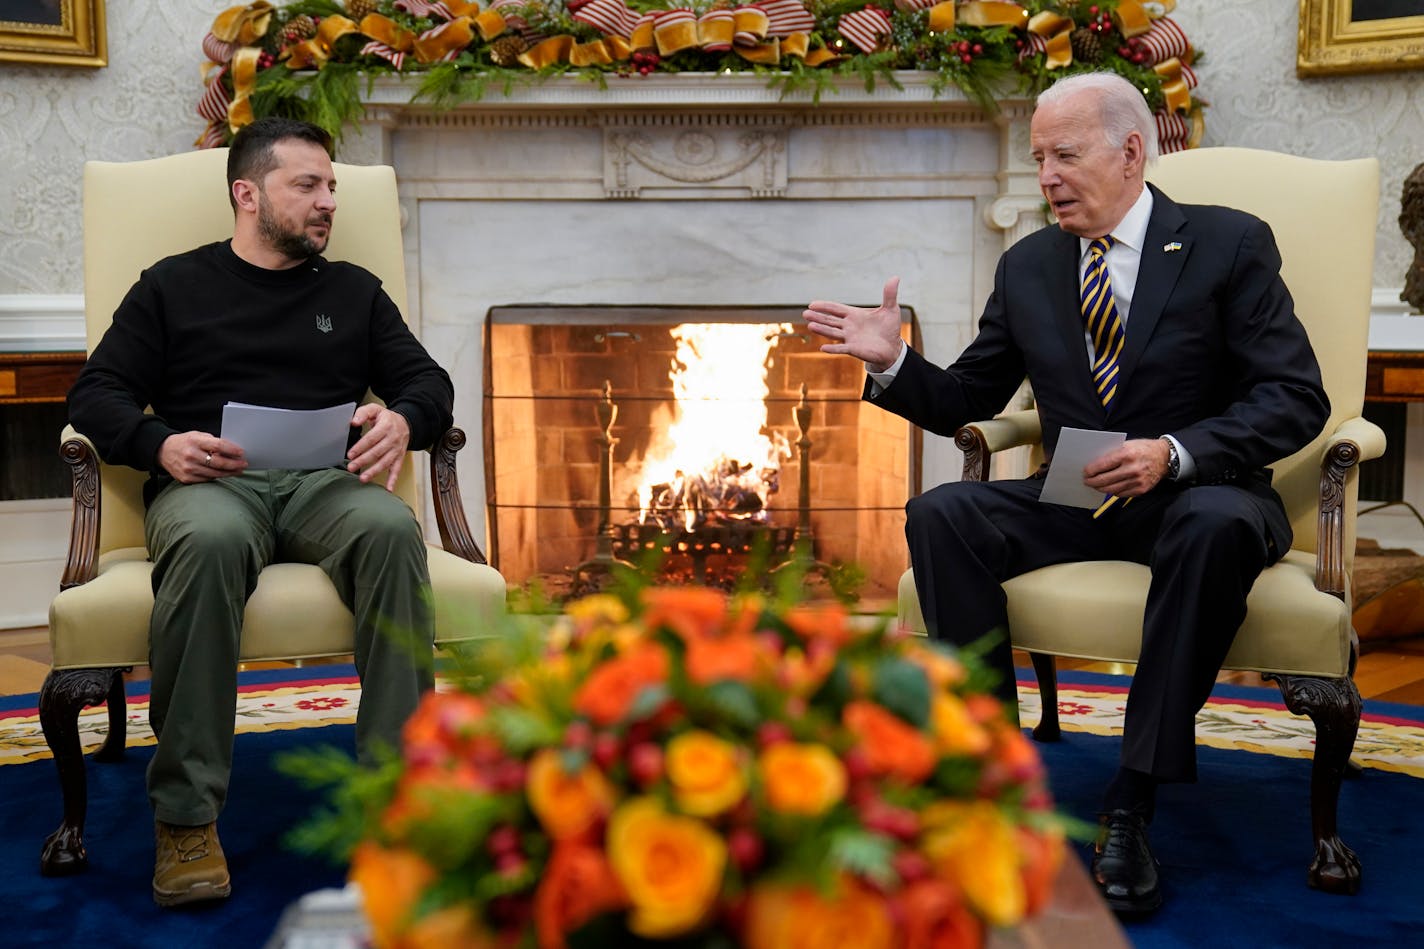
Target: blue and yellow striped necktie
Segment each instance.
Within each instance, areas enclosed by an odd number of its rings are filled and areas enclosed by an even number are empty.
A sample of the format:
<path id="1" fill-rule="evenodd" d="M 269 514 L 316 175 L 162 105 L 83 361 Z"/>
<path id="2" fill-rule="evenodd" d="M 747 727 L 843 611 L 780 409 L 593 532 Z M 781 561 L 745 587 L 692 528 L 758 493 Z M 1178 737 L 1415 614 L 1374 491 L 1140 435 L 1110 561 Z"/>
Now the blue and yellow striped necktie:
<path id="1" fill-rule="evenodd" d="M 1089 256 L 1082 281 L 1081 302 L 1086 328 L 1092 340 L 1094 355 L 1091 372 L 1094 384 L 1105 409 L 1110 410 L 1116 398 L 1118 387 L 1119 359 L 1125 340 L 1124 327 L 1116 308 L 1105 256 L 1116 241 L 1111 235 L 1093 240 L 1089 246 Z M 1125 504 L 1128 500 L 1109 495 L 1093 513 L 1095 518 L 1119 501 Z"/>

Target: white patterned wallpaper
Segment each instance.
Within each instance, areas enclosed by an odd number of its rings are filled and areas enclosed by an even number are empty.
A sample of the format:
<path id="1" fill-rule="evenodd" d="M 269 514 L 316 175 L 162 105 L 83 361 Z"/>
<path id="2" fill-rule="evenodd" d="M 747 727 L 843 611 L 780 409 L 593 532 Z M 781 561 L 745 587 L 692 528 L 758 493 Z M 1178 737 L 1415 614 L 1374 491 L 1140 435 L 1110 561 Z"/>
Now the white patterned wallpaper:
<path id="1" fill-rule="evenodd" d="M 152 157 L 190 148 L 202 125 L 193 109 L 199 91 L 200 39 L 214 16 L 234 0 L 107 0 L 109 66 L 100 70 L 0 63 L 0 294 L 76 294 L 82 292 L 79 191 L 81 165 L 86 159 L 129 160 Z M 1413 252 L 1397 228 L 1402 179 L 1424 158 L 1424 71 L 1298 80 L 1294 72 L 1298 5 L 1292 0 L 1237 0 L 1227 6 L 1210 0 L 1180 0 L 1175 17 L 1207 56 L 1199 69 L 1204 97 L 1210 101 L 1205 143 L 1272 148 L 1316 157 L 1343 158 L 1377 154 L 1383 163 L 1383 188 L 1375 286 L 1400 288 Z"/>

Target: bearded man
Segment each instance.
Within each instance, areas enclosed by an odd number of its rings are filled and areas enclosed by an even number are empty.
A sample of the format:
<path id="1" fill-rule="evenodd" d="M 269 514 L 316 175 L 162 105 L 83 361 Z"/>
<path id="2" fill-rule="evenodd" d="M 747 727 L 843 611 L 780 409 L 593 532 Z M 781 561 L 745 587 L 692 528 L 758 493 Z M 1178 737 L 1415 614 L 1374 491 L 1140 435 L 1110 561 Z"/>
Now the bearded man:
<path id="1" fill-rule="evenodd" d="M 397 745 L 401 726 L 432 681 L 433 620 L 423 533 L 409 507 L 392 493 L 407 449 L 429 447 L 452 424 L 452 382 L 411 333 L 377 277 L 355 265 L 323 259 L 337 208 L 331 137 L 313 124 L 275 118 L 254 122 L 234 136 L 226 174 L 235 218 L 233 238 L 160 261 L 139 276 L 68 396 L 70 423 L 92 440 L 104 461 L 147 471 L 145 535 L 153 563 L 150 721 L 158 741 L 146 778 L 157 829 L 153 897 L 163 907 L 227 897 L 232 886 L 215 825 L 225 800 L 232 763 L 239 643 L 244 607 L 265 564 L 279 560 L 319 564 L 355 617 L 355 662 L 363 687 L 357 727 L 357 753 L 368 762 L 379 744 Z M 253 469 L 240 446 L 219 436 L 223 406 L 230 401 L 303 411 L 362 401 L 369 390 L 385 402 L 355 409 L 345 465 L 307 470 Z"/>

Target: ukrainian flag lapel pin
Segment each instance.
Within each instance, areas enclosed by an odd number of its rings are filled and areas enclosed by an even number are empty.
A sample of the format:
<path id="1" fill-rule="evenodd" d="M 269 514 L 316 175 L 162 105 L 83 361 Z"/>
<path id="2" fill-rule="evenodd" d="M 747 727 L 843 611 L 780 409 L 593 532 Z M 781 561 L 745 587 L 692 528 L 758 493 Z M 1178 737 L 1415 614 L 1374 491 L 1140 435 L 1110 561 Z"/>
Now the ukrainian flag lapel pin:
<path id="1" fill-rule="evenodd" d="M 1163 251 L 1167 253 L 1178 251 L 1184 246 L 1179 242 L 1174 241 L 1163 245 Z"/>

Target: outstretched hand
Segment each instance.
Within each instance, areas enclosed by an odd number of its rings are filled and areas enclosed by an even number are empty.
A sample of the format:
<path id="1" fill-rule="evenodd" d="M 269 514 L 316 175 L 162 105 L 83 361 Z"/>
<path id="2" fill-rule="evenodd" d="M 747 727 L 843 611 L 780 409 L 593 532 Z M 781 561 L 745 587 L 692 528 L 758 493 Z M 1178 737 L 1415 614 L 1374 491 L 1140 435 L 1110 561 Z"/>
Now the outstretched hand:
<path id="1" fill-rule="evenodd" d="M 362 436 L 347 453 L 349 472 L 359 472 L 361 482 L 370 482 L 377 474 L 386 473 L 385 487 L 389 492 L 394 490 L 410 440 L 409 422 L 399 413 L 374 403 L 368 403 L 358 407 L 351 421 L 353 427 L 369 426 Z"/>
<path id="2" fill-rule="evenodd" d="M 882 304 L 874 309 L 850 306 L 835 302 L 816 300 L 809 304 L 802 317 L 811 332 L 831 341 L 821 346 L 821 351 L 830 354 L 846 354 L 862 360 L 874 371 L 882 371 L 894 364 L 902 349 L 900 308 L 897 301 L 899 277 L 894 275 L 884 284 Z"/>

